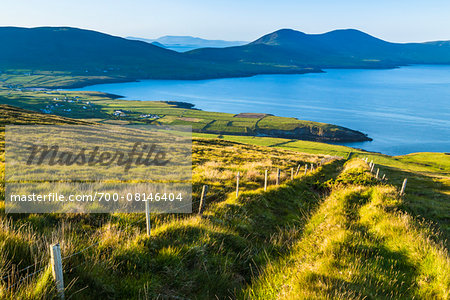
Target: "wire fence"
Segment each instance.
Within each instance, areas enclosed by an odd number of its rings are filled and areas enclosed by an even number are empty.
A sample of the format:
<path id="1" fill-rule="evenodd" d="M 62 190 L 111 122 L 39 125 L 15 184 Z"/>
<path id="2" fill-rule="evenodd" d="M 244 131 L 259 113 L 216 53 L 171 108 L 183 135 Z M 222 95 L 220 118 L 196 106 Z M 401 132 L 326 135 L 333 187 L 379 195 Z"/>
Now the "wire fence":
<path id="1" fill-rule="evenodd" d="M 47 266 L 42 267 L 36 271 L 32 273 L 28 274 L 16 281 L 12 283 L 10 283 L 6 289 L 8 290 L 18 285 L 26 280 L 31 277 L 40 273 L 49 267 Z M 83 253 L 92 248 L 100 244 L 104 240 L 100 239 L 100 240 L 96 242 L 91 244 L 84 248 L 76 252 L 61 258 L 61 261 L 65 261 L 79 254 Z M 15 272 L 15 273 L 19 274 L 34 267 L 34 268 L 48 260 L 44 259 L 31 265 L 25 267 Z M 191 202 L 181 206 L 177 206 L 177 210 L 188 206 L 193 206 L 201 203 L 201 198 L 200 200 L 192 201 Z M 136 223 L 144 221 L 146 218 L 144 215 L 144 218 L 138 219 L 131 223 L 127 223 L 127 227 L 130 227 Z M 1 281 L 8 280 L 14 276 L 14 274 L 10 274 L 5 276 L 1 277 Z M 69 269 L 74 269 L 79 267 L 87 263 L 87 261 L 84 261 L 76 266 Z M 327 160 L 321 160 L 318 165 L 323 164 Z M 314 170 L 313 164 L 311 164 L 310 172 Z"/>
<path id="2" fill-rule="evenodd" d="M 42 267 L 32 273 L 28 274 L 16 281 L 9 284 L 6 289 L 9 290 L 23 282 L 29 278 L 40 273 L 48 268 L 50 266 L 46 266 Z M 91 244 L 84 248 L 74 253 L 65 256 L 61 258 L 61 263 L 75 256 L 85 252 L 90 249 L 100 244 L 104 240 L 100 238 L 100 240 L 96 242 Z M 46 261 L 46 258 L 31 265 L 25 267 L 15 272 L 15 273 L 19 274 L 34 267 L 36 267 Z M 148 217 L 144 214 L 144 218 L 138 219 L 131 223 L 127 223 L 127 228 L 139 222 L 143 221 Z M 176 208 L 182 208 L 196 204 L 200 204 L 202 201 L 201 199 L 189 203 L 185 205 Z M 2 277 L 0 281 L 4 281 L 14 277 L 14 274 L 10 274 Z M 85 264 L 89 261 L 85 260 L 74 267 L 70 267 L 70 269 L 75 269 Z M 333 159 L 322 159 L 318 164 L 318 166 L 322 165 L 328 162 Z M 305 170 L 310 172 L 316 170 L 313 163 L 308 171 L 307 164 L 305 166 Z M 369 164 L 370 171 L 373 173 L 373 168 L 374 164 L 372 160 Z M 367 157 L 362 159 L 367 163 L 368 161 Z M 297 168 L 296 176 L 298 173 L 299 168 Z M 352 157 L 349 155 L 346 160 Z"/>
<path id="3" fill-rule="evenodd" d="M 48 260 L 44 259 L 40 261 L 28 266 L 14 272 L 19 273 L 21 273 L 26 270 L 31 269 L 29 268 L 35 267 L 45 261 L 47 261 Z M 6 280 L 12 277 L 13 275 L 11 274 L 9 275 L 7 275 L 1 278 L 2 281 Z"/>

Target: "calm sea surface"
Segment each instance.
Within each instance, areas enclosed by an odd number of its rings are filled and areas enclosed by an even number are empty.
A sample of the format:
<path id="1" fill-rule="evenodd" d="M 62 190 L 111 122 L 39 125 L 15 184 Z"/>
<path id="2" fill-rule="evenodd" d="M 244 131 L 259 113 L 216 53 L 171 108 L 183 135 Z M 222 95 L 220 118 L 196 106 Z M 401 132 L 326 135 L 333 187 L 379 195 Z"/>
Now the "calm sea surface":
<path id="1" fill-rule="evenodd" d="M 421 65 L 389 70 L 328 70 L 321 74 L 289 75 L 260 75 L 255 77 L 193 81 L 163 80 L 146 80 L 139 82 L 95 85 L 76 90 L 93 90 L 121 95 L 133 100 L 167 100 L 188 102 L 203 110 L 234 113 L 247 112 L 269 113 L 275 115 L 336 124 L 367 133 L 375 141 L 356 143 L 348 143 L 344 145 L 395 155 L 426 151 L 441 152 L 450 152 L 450 66 L 427 66 Z"/>

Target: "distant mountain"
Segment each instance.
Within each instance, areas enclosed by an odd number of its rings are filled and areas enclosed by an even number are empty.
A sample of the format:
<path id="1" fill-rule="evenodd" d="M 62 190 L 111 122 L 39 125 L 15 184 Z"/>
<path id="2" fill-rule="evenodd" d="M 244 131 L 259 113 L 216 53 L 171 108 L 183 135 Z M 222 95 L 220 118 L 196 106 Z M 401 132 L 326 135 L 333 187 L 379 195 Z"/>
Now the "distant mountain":
<path id="1" fill-rule="evenodd" d="M 280 30 L 264 36 L 249 44 L 223 48 L 203 48 L 181 53 L 164 48 L 162 43 L 158 46 L 147 42 L 131 40 L 88 30 L 66 27 L 46 27 L 32 28 L 0 27 L 0 72 L 19 70 L 25 72 L 56 71 L 83 77 L 78 84 L 83 85 L 93 83 L 142 79 L 202 79 L 249 76 L 260 74 L 299 74 L 311 72 L 320 72 L 324 68 L 389 68 L 409 64 L 450 64 L 450 42 L 444 41 L 400 44 L 387 42 L 356 30 L 338 30 L 322 34 L 308 34 L 288 29 Z M 172 37 L 166 37 L 169 41 L 193 41 L 189 36 L 177 40 Z M 208 45 L 216 41 L 208 41 Z M 86 76 L 94 77 L 87 80 Z"/>
<path id="2" fill-rule="evenodd" d="M 34 72 L 43 71 L 60 71 L 79 76 L 97 76 L 93 82 L 98 83 L 105 77 L 104 81 L 119 80 L 152 79 L 202 79 L 247 76 L 265 73 L 303 73 L 312 71 L 300 67 L 288 68 L 276 66 L 252 65 L 243 65 L 239 62 L 224 64 L 208 61 L 159 47 L 146 42 L 130 40 L 93 31 L 67 27 L 42 27 L 34 28 L 0 27 L 0 71 L 23 70 Z M 87 85 L 84 79 L 82 85 Z"/>
<path id="3" fill-rule="evenodd" d="M 198 61 L 183 56 L 176 52 L 138 41 L 133 41 L 93 31 L 64 27 L 48 27 L 32 28 L 0 27 L 0 69 L 22 69 L 68 71 L 78 74 L 89 75 L 118 75 L 138 77 L 168 77 L 179 71 L 184 71 L 197 68 Z"/>
<path id="4" fill-rule="evenodd" d="M 282 29 L 264 36 L 246 45 L 221 49 L 198 49 L 185 53 L 192 57 L 224 63 L 240 62 L 251 64 L 297 66 L 317 68 L 374 68 L 393 67 L 408 64 L 450 64 L 450 42 L 410 43 L 403 44 L 386 42 L 360 31 L 351 29 L 345 30 L 337 30 L 322 34 L 309 34 L 289 29 Z"/>
<path id="5" fill-rule="evenodd" d="M 227 47 L 238 46 L 248 44 L 248 42 L 242 41 L 236 41 L 214 40 L 209 40 L 196 37 L 186 36 L 164 36 L 156 39 L 148 39 L 136 37 L 127 37 L 127 39 L 144 41 L 153 44 L 158 43 L 158 46 L 162 45 L 164 49 L 165 48 L 173 50 L 179 52 L 184 52 L 200 48 L 212 47 L 213 48 L 222 48 Z"/>
<path id="6" fill-rule="evenodd" d="M 155 41 L 150 43 L 161 48 L 166 48 L 166 49 L 168 48 L 164 45 L 158 42 Z"/>

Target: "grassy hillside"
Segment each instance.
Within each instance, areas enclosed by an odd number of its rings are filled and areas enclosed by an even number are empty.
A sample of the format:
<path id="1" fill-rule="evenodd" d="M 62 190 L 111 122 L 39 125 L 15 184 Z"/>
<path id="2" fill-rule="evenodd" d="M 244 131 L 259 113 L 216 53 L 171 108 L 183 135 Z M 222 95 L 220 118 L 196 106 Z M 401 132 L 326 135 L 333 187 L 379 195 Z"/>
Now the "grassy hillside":
<path id="1" fill-rule="evenodd" d="M 331 179 L 336 173 L 337 161 L 307 176 L 288 181 L 289 168 L 313 162 L 317 163 L 325 157 L 316 155 L 300 155 L 294 152 L 216 140 L 195 139 L 193 147 L 194 174 L 193 178 L 194 200 L 193 210 L 197 211 L 199 194 L 202 184 L 210 185 L 204 219 L 194 215 L 152 215 L 152 238 L 145 236 L 145 219 L 142 214 L 85 215 L 77 214 L 60 215 L 54 214 L 38 214 L 6 215 L 2 211 L 0 231 L 0 247 L 3 252 L 1 277 L 9 276 L 0 284 L 0 296 L 7 298 L 25 297 L 30 298 L 50 297 L 55 294 L 47 266 L 48 245 L 49 241 L 60 241 L 64 258 L 97 243 L 87 250 L 66 259 L 64 263 L 68 294 L 81 299 L 102 297 L 134 298 L 141 294 L 150 297 L 184 296 L 206 298 L 213 295 L 232 295 L 246 282 L 250 282 L 252 272 L 271 257 L 278 257 L 293 237 L 284 235 L 284 226 L 290 230 L 301 221 L 298 212 L 307 213 L 327 189 L 319 183 Z M 270 170 L 269 185 L 274 186 L 274 173 L 277 168 L 283 169 L 281 180 L 286 183 L 277 188 L 271 187 L 265 195 L 268 209 L 263 216 L 259 206 L 264 170 Z M 235 173 L 241 171 L 241 195 L 245 201 L 233 199 Z M 7 286 L 42 268 L 41 272 L 28 278 L 8 290 Z M 21 272 L 17 271 L 36 262 L 37 266 Z M 29 112 L 24 112 L 19 119 L 25 121 Z M 268 201 L 276 196 L 281 201 Z M 305 201 L 297 202 L 299 196 Z"/>
<path id="2" fill-rule="evenodd" d="M 13 124 L 17 125 L 38 124 L 42 125 L 69 124 L 76 125 L 89 124 L 93 124 L 80 120 L 72 119 L 54 115 L 50 115 L 28 110 L 23 109 L 13 106 L 2 104 L 0 106 L 0 125 L 3 131 L 5 125 Z"/>
<path id="3" fill-rule="evenodd" d="M 325 296 L 347 298 L 412 298 L 426 299 L 433 296 L 444 299 L 448 294 L 449 261 L 444 238 L 449 215 L 449 165 L 444 154 L 420 154 L 402 157 L 391 157 L 355 151 L 351 156 L 369 156 L 389 179 L 386 183 L 375 180 L 365 163 L 355 158 L 344 164 L 344 160 L 326 153 L 340 153 L 347 158 L 350 148 L 310 142 L 299 143 L 282 150 L 284 139 L 225 136 L 222 140 L 199 136 L 193 140 L 193 211 L 197 211 L 201 186 L 210 185 L 203 217 L 193 214 L 152 215 L 152 237 L 146 237 L 144 214 L 4 214 L 4 201 L 0 202 L 0 277 L 0 299 L 38 299 L 55 297 L 56 293 L 48 265 L 48 243 L 61 242 L 66 296 L 75 299 L 115 298 L 119 299 L 156 298 L 164 299 L 259 298 L 295 298 L 297 294 L 320 298 Z M 72 120 L 4 107 L 2 117 L 22 123 L 51 122 L 70 122 Z M 405 197 L 399 197 L 396 189 L 405 175 L 417 176 L 416 183 L 407 186 Z M 235 174 L 241 172 L 241 194 L 235 198 Z M 274 186 L 276 168 L 282 169 L 282 185 Z M 263 173 L 269 169 L 269 190 L 263 191 Z M 303 166 L 314 162 L 316 169 L 305 175 Z M 290 181 L 290 169 L 302 166 L 298 175 Z M 245 144 L 227 140 L 242 138 Z"/>
<path id="4" fill-rule="evenodd" d="M 360 160 L 352 160 L 347 163 L 344 170 L 333 184 L 333 193 L 323 201 L 306 226 L 301 240 L 294 245 L 290 254 L 282 260 L 274 261 L 267 266 L 260 277 L 243 293 L 242 297 L 252 299 L 329 299 L 354 299 L 377 298 L 408 299 L 448 299 L 450 291 L 450 261 L 447 250 L 441 242 L 430 240 L 436 233 L 425 223 L 419 222 L 401 210 L 404 200 L 398 195 L 398 191 L 391 185 L 378 184 L 368 170 L 368 166 Z"/>
<path id="5" fill-rule="evenodd" d="M 382 154 L 363 151 L 348 147 L 314 142 L 272 138 L 255 137 L 221 136 L 222 139 L 237 142 L 265 146 L 273 148 L 295 151 L 302 153 L 317 154 L 325 154 L 347 158 L 353 157 L 366 158 L 376 164 L 375 169 L 380 168 L 380 174 L 386 174 L 390 183 L 396 186 L 401 186 L 403 179 L 408 177 L 408 192 L 404 198 L 403 205 L 403 209 L 407 211 L 414 216 L 420 218 L 425 217 L 434 223 L 439 227 L 443 234 L 445 242 L 449 247 L 450 235 L 450 225 L 449 221 L 450 209 L 450 155 L 447 153 L 416 153 L 400 156 L 390 156 Z M 203 134 L 195 134 L 204 138 L 218 138 L 215 135 Z"/>

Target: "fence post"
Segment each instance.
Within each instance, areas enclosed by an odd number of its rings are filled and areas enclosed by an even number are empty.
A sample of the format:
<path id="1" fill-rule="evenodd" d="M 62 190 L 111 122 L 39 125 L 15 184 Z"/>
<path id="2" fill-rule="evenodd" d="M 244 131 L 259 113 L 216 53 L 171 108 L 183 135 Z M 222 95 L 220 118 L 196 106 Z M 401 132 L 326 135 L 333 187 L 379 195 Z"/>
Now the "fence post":
<path id="1" fill-rule="evenodd" d="M 376 177 L 376 179 L 379 179 L 379 168 L 377 168 Z"/>
<path id="2" fill-rule="evenodd" d="M 281 172 L 279 168 L 277 170 L 276 185 L 279 185 L 280 183 L 280 176 Z"/>
<path id="3" fill-rule="evenodd" d="M 238 198 L 239 192 L 239 186 L 240 172 L 238 171 L 236 179 L 236 198 Z"/>
<path id="4" fill-rule="evenodd" d="M 199 206 L 198 215 L 202 215 L 203 214 L 204 204 L 205 199 L 208 189 L 208 185 L 203 185 L 201 196 L 200 202 Z"/>
<path id="5" fill-rule="evenodd" d="M 294 168 L 291 168 L 291 180 L 295 179 L 294 178 Z"/>
<path id="6" fill-rule="evenodd" d="M 304 173 L 306 176 L 308 168 L 308 164 L 305 164 L 305 169 Z"/>
<path id="7" fill-rule="evenodd" d="M 375 164 L 373 162 L 371 166 L 370 172 L 373 173 L 374 168 Z"/>
<path id="8" fill-rule="evenodd" d="M 385 174 L 383 174 L 382 179 L 384 182 L 385 178 Z"/>
<path id="9" fill-rule="evenodd" d="M 297 176 L 299 172 L 301 165 L 299 164 L 296 170 L 295 176 Z"/>
<path id="10" fill-rule="evenodd" d="M 407 182 L 407 178 L 405 178 L 403 182 L 401 190 L 400 195 L 403 195 L 404 194 Z"/>
<path id="11" fill-rule="evenodd" d="M 311 171 L 315 170 L 314 169 L 314 165 L 315 164 L 311 163 Z"/>
<path id="12" fill-rule="evenodd" d="M 57 292 L 60 298 L 63 299 L 65 298 L 64 291 L 63 271 L 62 266 L 61 252 L 59 243 L 57 243 L 50 245 L 51 266 L 52 270 L 52 274 L 54 279 L 56 283 Z"/>
<path id="13" fill-rule="evenodd" d="M 265 172 L 264 187 L 264 191 L 268 190 L 267 189 L 268 177 L 268 171 L 266 168 Z"/>
<path id="14" fill-rule="evenodd" d="M 147 236 L 150 237 L 151 235 L 151 228 L 150 211 L 150 202 L 151 201 L 147 200 L 145 202 L 145 206 L 146 224 L 146 228 Z"/>

